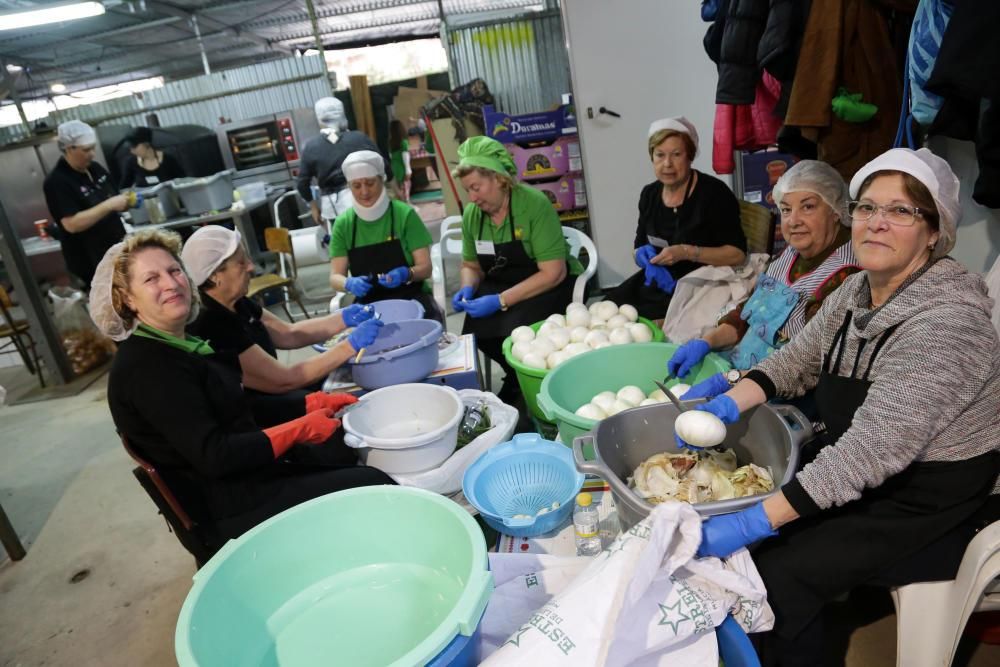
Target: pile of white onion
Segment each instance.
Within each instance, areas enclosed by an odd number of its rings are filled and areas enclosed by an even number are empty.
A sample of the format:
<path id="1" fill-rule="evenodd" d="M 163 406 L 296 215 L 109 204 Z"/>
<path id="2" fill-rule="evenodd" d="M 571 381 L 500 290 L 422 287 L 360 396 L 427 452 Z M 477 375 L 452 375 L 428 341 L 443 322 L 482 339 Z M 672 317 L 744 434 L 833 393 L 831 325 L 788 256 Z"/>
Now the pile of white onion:
<path id="1" fill-rule="evenodd" d="M 550 369 L 570 358 L 593 349 L 599 349 L 607 346 L 652 341 L 653 334 L 648 325 L 638 322 L 638 312 L 633 306 L 626 304 L 620 307 L 610 301 L 600 301 L 588 306 L 574 302 L 567 307 L 565 315 L 557 313 L 549 316 L 536 333 L 529 326 L 521 326 L 514 329 L 511 334 L 512 342 L 511 355 L 526 366 L 541 369 Z"/>
<path id="2" fill-rule="evenodd" d="M 660 389 L 656 389 L 647 396 L 639 387 L 632 385 L 626 385 L 616 392 L 608 391 L 601 392 L 593 397 L 590 402 L 586 403 L 575 411 L 576 415 L 587 419 L 600 420 L 631 408 L 666 402 L 670 401 Z M 669 388 L 674 397 L 679 398 L 691 388 L 688 384 L 679 383 Z"/>

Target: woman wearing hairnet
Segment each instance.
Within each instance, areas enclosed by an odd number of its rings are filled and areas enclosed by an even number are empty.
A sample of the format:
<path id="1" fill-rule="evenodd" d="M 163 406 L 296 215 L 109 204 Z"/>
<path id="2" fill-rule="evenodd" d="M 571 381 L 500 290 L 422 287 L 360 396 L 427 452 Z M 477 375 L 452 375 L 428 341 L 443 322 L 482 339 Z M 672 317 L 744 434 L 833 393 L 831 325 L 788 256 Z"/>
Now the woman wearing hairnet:
<path id="1" fill-rule="evenodd" d="M 335 97 L 325 97 L 316 101 L 314 108 L 321 134 L 308 140 L 302 150 L 299 173 L 296 184 L 297 190 L 304 200 L 309 203 L 313 220 L 318 225 L 332 220 L 351 206 L 350 192 L 341 168 L 343 161 L 353 152 L 363 150 L 379 151 L 376 144 L 363 132 L 349 130 L 343 103 Z M 314 178 L 319 188 L 320 201 L 316 201 L 311 188 Z"/>
<path id="2" fill-rule="evenodd" d="M 181 255 L 185 267 L 200 293 L 203 308 L 198 318 L 188 328 L 189 332 L 208 341 L 217 350 L 238 355 L 245 387 L 264 393 L 279 394 L 316 385 L 364 347 L 373 343 L 383 322 L 372 319 L 373 312 L 358 305 L 352 305 L 328 316 L 288 324 L 246 297 L 254 266 L 241 242 L 240 233 L 217 225 L 208 225 L 199 229 L 185 242 Z M 288 366 L 277 359 L 277 349 L 295 349 L 328 340 L 347 327 L 356 327 L 349 337 L 327 351 Z M 254 400 L 255 410 L 259 402 Z"/>
<path id="3" fill-rule="evenodd" d="M 239 364 L 229 355 L 214 350 L 208 342 L 185 333 L 185 326 L 197 312 L 197 300 L 179 257 L 180 239 L 174 232 L 142 230 L 110 248 L 98 266 L 90 296 L 90 310 L 96 325 L 120 344 L 108 379 L 108 402 L 117 429 L 141 457 L 156 466 L 169 488 L 199 523 L 213 526 L 221 538 L 234 538 L 273 515 L 312 498 L 346 488 L 393 483 L 387 475 L 373 468 L 341 465 L 343 444 L 337 442 L 340 423 L 333 412 L 357 399 L 343 395 L 312 395 L 300 404 L 299 417 L 280 424 L 260 424 L 253 418 L 243 391 Z"/>
<path id="4" fill-rule="evenodd" d="M 431 277 L 432 270 L 430 256 L 431 236 L 415 209 L 405 202 L 389 199 L 386 188 L 386 176 L 383 159 L 377 152 L 364 150 L 353 153 L 344 160 L 342 169 L 353 196 L 353 205 L 337 217 L 332 230 L 330 246 L 331 266 L 330 284 L 334 289 L 349 292 L 354 295 L 356 302 L 367 303 L 385 299 L 411 299 L 419 301 L 425 308 L 425 317 L 443 322 L 443 316 L 432 297 L 430 287 L 424 282 Z"/>
<path id="5" fill-rule="evenodd" d="M 569 252 L 558 215 L 546 196 L 542 192 L 515 181 L 517 169 L 503 145 L 489 137 L 480 136 L 467 139 L 458 149 L 460 161 L 452 175 L 461 181 L 469 199 L 463 212 L 461 286 L 452 301 L 455 312 L 466 312 L 463 333 L 474 333 L 480 350 L 503 368 L 508 376 L 499 395 L 508 402 L 515 399 L 519 390 L 501 350 L 502 342 L 516 326 L 533 324 L 555 312 L 562 312 L 572 298 L 574 277 L 582 272 L 582 266 Z"/>
<path id="6" fill-rule="evenodd" d="M 819 312 L 788 344 L 758 364 L 731 390 L 698 407 L 732 424 L 744 412 L 774 397 L 794 397 L 813 389 L 825 430 L 801 451 L 805 466 L 780 491 L 746 510 L 705 520 L 698 555 L 725 557 L 740 548 L 767 538 L 753 553 L 776 617 L 775 629 L 762 639 L 760 651 L 765 664 L 812 665 L 823 652 L 822 607 L 863 582 L 894 586 L 920 581 L 952 579 L 976 524 L 997 507 L 988 501 L 1000 470 L 1000 346 L 990 319 L 991 304 L 983 279 L 947 255 L 954 245 L 960 213 L 958 180 L 946 162 L 927 150 L 891 149 L 866 165 L 850 180 L 852 240 L 861 269 L 825 300 Z"/>
<path id="7" fill-rule="evenodd" d="M 692 165 L 698 149 L 698 133 L 684 116 L 654 121 L 649 128 L 647 147 L 656 180 L 642 188 L 639 200 L 639 215 L 634 244 L 634 259 L 640 270 L 617 287 L 607 292 L 606 298 L 620 304 L 627 303 L 635 306 L 641 316 L 654 320 L 663 320 L 677 280 L 703 265 L 734 266 L 742 263 L 746 256 L 746 240 L 740 222 L 739 204 L 734 194 L 722 181 L 693 169 Z"/>
<path id="8" fill-rule="evenodd" d="M 666 364 L 669 372 L 676 377 L 683 377 L 711 351 L 735 346 L 729 355 L 735 369 L 746 370 L 760 362 L 802 330 L 819 309 L 824 299 L 858 269 L 851 242 L 850 218 L 847 211 L 848 189 L 839 173 L 829 165 L 821 161 L 805 160 L 799 162 L 783 174 L 774 187 L 774 199 L 780 209 L 782 234 L 789 244 L 781 255 L 771 262 L 748 301 L 723 316 L 718 325 L 703 336 L 681 345 Z M 683 398 L 713 397 L 728 390 L 732 384 L 721 374 L 716 374 L 692 388 Z"/>

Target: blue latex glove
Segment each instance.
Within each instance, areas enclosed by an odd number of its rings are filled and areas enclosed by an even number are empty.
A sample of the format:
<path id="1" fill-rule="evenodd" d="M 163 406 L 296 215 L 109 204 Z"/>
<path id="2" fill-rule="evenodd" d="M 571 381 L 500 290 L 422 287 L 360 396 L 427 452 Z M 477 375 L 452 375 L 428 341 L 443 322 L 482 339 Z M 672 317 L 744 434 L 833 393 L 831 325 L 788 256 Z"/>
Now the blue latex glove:
<path id="1" fill-rule="evenodd" d="M 694 366 L 700 363 L 710 351 L 710 346 L 708 342 L 703 339 L 694 339 L 682 345 L 675 351 L 667 363 L 667 370 L 673 377 L 682 378 L 688 374 Z"/>
<path id="2" fill-rule="evenodd" d="M 473 298 L 475 291 L 472 286 L 464 286 L 453 297 L 452 301 L 453 309 L 457 312 L 461 312 L 465 310 L 466 302 Z"/>
<path id="3" fill-rule="evenodd" d="M 375 314 L 374 308 L 369 305 L 365 306 L 360 304 L 354 303 L 341 310 L 342 318 L 345 326 L 350 327 L 355 327 L 363 322 L 371 319 Z"/>
<path id="4" fill-rule="evenodd" d="M 638 267 L 644 269 L 649 264 L 652 257 L 656 256 L 658 252 L 656 248 L 650 244 L 646 244 L 635 250 L 635 261 Z"/>
<path id="5" fill-rule="evenodd" d="M 685 394 L 681 396 L 681 400 L 688 400 L 700 398 L 707 398 L 712 399 L 728 391 L 731 387 L 728 381 L 722 373 L 717 373 L 702 381 L 692 386 Z"/>
<path id="6" fill-rule="evenodd" d="M 754 543 L 765 538 L 777 535 L 777 531 L 773 529 L 761 503 L 757 503 L 749 508 L 735 513 L 712 516 L 702 523 L 702 539 L 696 554 L 697 558 L 711 556 L 722 558 L 727 557 L 740 548 Z"/>
<path id="7" fill-rule="evenodd" d="M 723 394 L 705 403 L 697 405 L 692 409 L 708 412 L 715 415 L 725 424 L 732 424 L 739 420 L 740 413 L 738 407 L 733 399 L 728 396 Z M 693 451 L 698 451 L 703 448 L 691 445 L 675 434 L 674 436 L 677 446 L 682 449 L 687 449 Z"/>
<path id="8" fill-rule="evenodd" d="M 375 319 L 370 319 L 360 323 L 348 337 L 348 342 L 356 352 L 372 344 L 376 339 L 379 333 L 380 329 L 385 324 L 381 320 Z"/>
<path id="9" fill-rule="evenodd" d="M 351 276 L 346 279 L 345 286 L 346 290 L 357 297 L 365 297 L 372 287 L 372 286 L 368 278 L 364 276 Z"/>
<path id="10" fill-rule="evenodd" d="M 410 278 L 410 271 L 409 267 L 400 266 L 391 270 L 379 277 L 378 282 L 381 286 L 392 289 L 397 288 L 407 283 Z"/>
<path id="11" fill-rule="evenodd" d="M 480 318 L 487 317 L 495 313 L 501 309 L 500 294 L 492 294 L 466 301 L 464 305 L 465 310 L 472 318 Z"/>
<path id="12" fill-rule="evenodd" d="M 671 294 L 676 283 L 669 271 L 665 267 L 649 263 L 644 267 L 645 277 L 645 285 L 648 286 L 655 283 L 656 287 L 667 294 Z"/>

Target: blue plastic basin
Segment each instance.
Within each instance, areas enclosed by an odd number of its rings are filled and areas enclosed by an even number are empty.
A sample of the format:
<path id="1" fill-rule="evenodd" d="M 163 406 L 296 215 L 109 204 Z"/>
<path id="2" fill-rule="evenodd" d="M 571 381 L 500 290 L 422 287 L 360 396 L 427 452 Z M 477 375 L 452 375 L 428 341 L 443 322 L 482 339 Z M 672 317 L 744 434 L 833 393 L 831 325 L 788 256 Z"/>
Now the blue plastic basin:
<path id="1" fill-rule="evenodd" d="M 438 343 L 444 327 L 435 320 L 415 319 L 387 324 L 381 328 L 375 342 L 366 348 L 359 363 L 351 360 L 353 382 L 366 389 L 376 389 L 392 385 L 421 381 L 437 368 L 439 357 Z"/>

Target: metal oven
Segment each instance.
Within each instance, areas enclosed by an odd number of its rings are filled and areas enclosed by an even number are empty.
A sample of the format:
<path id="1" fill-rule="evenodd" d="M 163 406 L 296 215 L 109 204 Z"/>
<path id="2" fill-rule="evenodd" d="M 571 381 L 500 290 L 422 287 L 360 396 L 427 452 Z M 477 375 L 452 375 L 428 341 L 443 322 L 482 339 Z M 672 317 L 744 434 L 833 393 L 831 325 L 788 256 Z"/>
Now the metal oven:
<path id="1" fill-rule="evenodd" d="M 236 171 L 234 181 L 238 184 L 242 182 L 263 181 L 275 184 L 290 183 L 297 177 L 301 151 L 306 141 L 319 134 L 319 126 L 312 109 L 296 109 L 291 111 L 220 125 L 216 131 L 225 166 Z"/>

